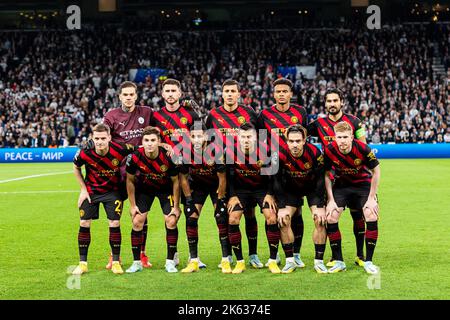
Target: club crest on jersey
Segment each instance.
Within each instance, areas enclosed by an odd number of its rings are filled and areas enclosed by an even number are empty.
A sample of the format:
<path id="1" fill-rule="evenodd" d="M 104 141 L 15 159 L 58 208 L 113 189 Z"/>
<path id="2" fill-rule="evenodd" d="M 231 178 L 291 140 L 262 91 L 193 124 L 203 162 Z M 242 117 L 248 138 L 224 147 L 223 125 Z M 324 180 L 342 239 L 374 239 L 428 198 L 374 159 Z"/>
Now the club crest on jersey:
<path id="1" fill-rule="evenodd" d="M 165 165 L 162 165 L 160 168 L 162 172 L 166 172 L 168 169 L 169 168 Z"/>
<path id="2" fill-rule="evenodd" d="M 80 216 L 81 217 L 83 217 L 85 215 L 85 211 L 82 209 L 79 210 Z"/>
<path id="3" fill-rule="evenodd" d="M 355 158 L 354 163 L 356 166 L 360 166 L 362 162 L 361 159 L 356 159 Z"/>
<path id="4" fill-rule="evenodd" d="M 291 118 L 291 122 L 295 124 L 296 123 L 298 123 L 298 118 L 296 116 L 292 116 Z"/>
<path id="5" fill-rule="evenodd" d="M 305 169 L 309 170 L 310 168 L 311 170 L 312 165 L 308 162 L 307 161 L 304 165 Z"/>
<path id="6" fill-rule="evenodd" d="M 112 160 L 112 165 L 114 166 L 118 166 L 119 164 L 119 160 L 115 158 Z"/>
<path id="7" fill-rule="evenodd" d="M 138 120 L 139 124 L 143 124 L 144 122 L 144 118 L 143 117 L 139 117 Z"/>
<path id="8" fill-rule="evenodd" d="M 276 121 L 276 118 L 271 118 L 270 120 L 271 122 L 276 123 L 277 119 Z"/>
<path id="9" fill-rule="evenodd" d="M 187 118 L 183 117 L 181 117 L 180 122 L 183 124 L 187 124 L 188 122 Z"/>
<path id="10" fill-rule="evenodd" d="M 246 121 L 245 117 L 244 116 L 240 116 L 238 119 L 238 120 L 240 124 L 244 124 Z"/>

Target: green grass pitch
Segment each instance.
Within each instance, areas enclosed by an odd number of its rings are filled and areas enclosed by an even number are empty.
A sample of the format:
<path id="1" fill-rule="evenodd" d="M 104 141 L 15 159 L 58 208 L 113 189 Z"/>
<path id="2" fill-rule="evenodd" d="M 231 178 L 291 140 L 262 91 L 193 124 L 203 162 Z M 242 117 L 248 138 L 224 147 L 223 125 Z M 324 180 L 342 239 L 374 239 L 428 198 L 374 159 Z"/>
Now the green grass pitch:
<path id="1" fill-rule="evenodd" d="M 450 295 L 450 276 L 447 269 L 450 264 L 450 239 L 448 235 L 450 228 L 450 160 L 381 160 L 381 183 L 379 191 L 381 214 L 379 237 L 374 262 L 381 267 L 381 275 L 376 278 L 365 274 L 363 269 L 354 265 L 355 248 L 351 219 L 347 210 L 340 222 L 343 239 L 343 251 L 348 269 L 345 273 L 318 275 L 312 269 L 314 249 L 311 237 L 313 225 L 308 208 L 304 210 L 305 233 L 301 255 L 307 267 L 286 275 L 272 275 L 265 269 L 259 270 L 249 269 L 241 275 L 223 275 L 217 267 L 220 257 L 220 246 L 209 199 L 199 222 L 199 255 L 209 268 L 193 274 L 167 274 L 164 270 L 166 249 L 163 217 L 156 201 L 149 217 L 148 255 L 154 267 L 137 274 L 116 276 L 104 268 L 110 251 L 106 216 L 102 208 L 100 220 L 94 222 L 92 228 L 92 240 L 89 252 L 89 272 L 78 280 L 70 277 L 66 270 L 78 262 L 77 234 L 79 217 L 76 205 L 79 188 L 71 171 L 71 163 L 45 164 L 0 164 L 0 299 L 287 299 L 448 299 Z M 125 269 L 132 261 L 130 242 L 130 221 L 127 202 L 122 220 L 122 257 Z M 185 217 L 179 221 L 179 249 L 182 268 L 186 264 L 188 249 L 185 233 Z M 263 263 L 268 259 L 268 247 L 263 225 L 263 217 L 258 214 L 259 228 L 258 251 Z M 62 174 L 40 176 L 19 180 L 12 179 L 58 172 Z M 247 250 L 246 238 L 243 232 L 244 254 Z M 328 246 L 324 257 L 330 258 L 330 250 Z M 284 256 L 280 247 L 283 264 Z"/>

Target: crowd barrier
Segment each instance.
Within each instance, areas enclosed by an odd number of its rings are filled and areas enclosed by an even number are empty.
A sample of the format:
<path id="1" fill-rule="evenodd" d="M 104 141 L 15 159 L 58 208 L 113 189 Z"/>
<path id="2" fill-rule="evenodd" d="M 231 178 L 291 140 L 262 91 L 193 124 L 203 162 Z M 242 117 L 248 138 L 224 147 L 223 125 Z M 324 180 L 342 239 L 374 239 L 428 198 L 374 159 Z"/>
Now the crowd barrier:
<path id="1" fill-rule="evenodd" d="M 370 145 L 376 155 L 380 159 L 404 158 L 408 159 L 415 158 L 450 158 L 450 143 L 441 143 L 439 144 L 382 144 Z M 0 163 L 49 162 L 71 162 L 78 149 L 75 147 L 71 147 L 67 148 L 21 148 L 17 149 L 3 148 L 0 149 Z"/>

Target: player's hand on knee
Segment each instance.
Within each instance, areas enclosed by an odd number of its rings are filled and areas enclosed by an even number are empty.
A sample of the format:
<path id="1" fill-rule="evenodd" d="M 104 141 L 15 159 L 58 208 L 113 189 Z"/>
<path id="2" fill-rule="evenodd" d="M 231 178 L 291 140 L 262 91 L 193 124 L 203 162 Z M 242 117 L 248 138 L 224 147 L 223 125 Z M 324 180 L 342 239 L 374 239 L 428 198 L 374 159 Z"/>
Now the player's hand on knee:
<path id="1" fill-rule="evenodd" d="M 327 217 L 333 214 L 334 212 L 338 212 L 338 207 L 335 201 L 333 200 L 331 201 L 329 201 L 326 208 L 326 215 Z"/>
<path id="2" fill-rule="evenodd" d="M 286 212 L 279 212 L 277 217 L 278 223 L 280 227 L 284 227 L 287 226 L 290 219 L 290 217 L 288 213 Z"/>
<path id="3" fill-rule="evenodd" d="M 313 214 L 313 218 L 315 222 L 319 225 L 325 226 L 327 221 L 327 217 L 325 213 L 325 210 L 314 210 Z"/>
<path id="4" fill-rule="evenodd" d="M 270 206 L 269 207 L 273 214 L 276 214 L 277 212 L 277 206 L 274 197 L 271 195 L 267 194 L 264 199 L 263 204 L 264 206 L 266 203 Z"/>
<path id="5" fill-rule="evenodd" d="M 238 205 L 242 208 L 242 205 L 238 197 L 236 196 L 234 196 L 230 198 L 228 202 L 228 213 L 229 213 L 233 212 L 234 208 Z"/>
<path id="6" fill-rule="evenodd" d="M 378 204 L 376 200 L 376 198 L 369 198 L 363 207 L 365 212 L 367 208 L 373 215 L 378 216 L 379 209 Z"/>
<path id="7" fill-rule="evenodd" d="M 84 190 L 81 190 L 78 201 L 78 207 L 81 207 L 82 203 L 87 199 L 90 204 L 91 202 L 91 200 L 88 192 L 85 188 Z"/>
<path id="8" fill-rule="evenodd" d="M 139 214 L 140 215 L 142 214 L 139 209 L 138 206 L 134 206 L 130 208 L 130 212 L 132 219 L 132 221 L 135 217 L 135 216 Z"/>
<path id="9" fill-rule="evenodd" d="M 169 216 L 175 216 L 173 217 L 178 218 L 180 214 L 180 209 L 175 207 L 173 207 L 168 215 Z"/>

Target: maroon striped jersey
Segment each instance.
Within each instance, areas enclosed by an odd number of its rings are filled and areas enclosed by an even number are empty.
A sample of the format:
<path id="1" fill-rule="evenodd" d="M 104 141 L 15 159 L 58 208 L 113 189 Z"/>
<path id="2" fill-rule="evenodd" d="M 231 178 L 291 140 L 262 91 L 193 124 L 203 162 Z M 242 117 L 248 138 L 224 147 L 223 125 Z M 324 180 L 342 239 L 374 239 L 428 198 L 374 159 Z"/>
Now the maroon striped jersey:
<path id="1" fill-rule="evenodd" d="M 73 163 L 80 168 L 84 165 L 86 170 L 86 174 L 84 179 L 87 190 L 89 194 L 102 194 L 113 191 L 119 190 L 119 182 L 121 181 L 120 164 L 128 155 L 134 151 L 134 147 L 131 145 L 121 145 L 114 142 L 109 142 L 109 150 L 105 156 L 100 156 L 95 152 L 95 148 L 84 150 L 79 150 L 73 159 Z"/>
<path id="2" fill-rule="evenodd" d="M 180 172 L 184 174 L 189 174 L 189 178 L 192 189 L 200 188 L 206 190 L 214 190 L 218 188 L 219 180 L 217 174 L 219 172 L 226 172 L 226 168 L 223 162 L 223 158 L 216 162 L 214 156 L 215 150 L 210 145 L 203 149 L 203 153 L 198 153 L 191 149 L 191 154 L 190 158 L 185 156 L 183 160 L 183 164 L 180 169 Z"/>
<path id="3" fill-rule="evenodd" d="M 312 188 L 315 179 L 323 177 L 324 158 L 319 148 L 310 143 L 305 143 L 302 155 L 297 158 L 292 155 L 287 146 L 281 148 L 279 154 L 280 172 L 282 176 L 283 185 L 289 190 L 306 189 Z"/>
<path id="4" fill-rule="evenodd" d="M 256 127 L 257 123 L 257 116 L 255 112 L 251 107 L 243 106 L 238 106 L 234 111 L 229 112 L 222 106 L 211 110 L 206 120 L 206 127 L 209 129 L 213 129 L 218 130 L 217 137 L 220 141 L 213 141 L 224 148 L 228 145 L 231 146 L 235 144 L 240 126 L 245 123 L 248 122 Z"/>
<path id="5" fill-rule="evenodd" d="M 306 128 L 307 126 L 307 115 L 306 110 L 304 107 L 294 104 L 290 104 L 288 110 L 283 112 L 278 110 L 275 105 L 270 108 L 261 111 L 258 117 L 257 121 L 258 129 L 267 129 L 268 145 L 270 143 L 271 131 L 282 137 L 287 127 L 292 125 L 297 124 L 301 125 Z M 284 139 L 283 138 L 278 142 L 286 146 Z"/>
<path id="6" fill-rule="evenodd" d="M 159 111 L 155 111 L 151 121 L 151 125 L 160 129 L 161 133 L 162 142 L 170 145 L 173 147 L 182 142 L 184 146 L 186 138 L 189 134 L 189 130 L 195 121 L 200 121 L 198 114 L 193 109 L 189 109 L 181 105 L 176 111 L 169 111 L 165 106 Z M 177 139 L 172 141 L 172 137 Z"/>
<path id="7" fill-rule="evenodd" d="M 372 176 L 371 169 L 373 169 L 380 164 L 379 163 L 375 155 L 367 144 L 355 139 L 353 141 L 351 150 L 347 155 L 340 152 L 336 142 L 334 141 L 326 147 L 324 149 L 324 166 L 325 170 L 330 170 L 334 167 L 335 173 L 335 186 L 349 186 L 370 185 Z"/>
<path id="8" fill-rule="evenodd" d="M 111 110 L 106 113 L 103 120 L 104 124 L 108 125 L 111 131 L 112 141 L 124 144 L 126 143 L 138 146 L 142 144 L 142 133 L 144 128 L 150 124 L 153 112 L 151 108 L 146 106 L 136 106 L 133 112 L 126 112 L 121 109 L 123 108 L 116 108 Z"/>
<path id="9" fill-rule="evenodd" d="M 344 121 L 350 124 L 352 128 L 354 136 L 357 130 L 363 127 L 361 120 L 353 115 L 344 113 L 340 119 L 336 121 L 331 120 L 328 116 L 324 118 L 319 118 L 309 124 L 308 128 L 308 135 L 313 136 L 317 136 L 324 147 L 333 142 L 335 138 L 335 135 L 333 127 L 339 122 Z"/>
<path id="10" fill-rule="evenodd" d="M 269 165 L 271 160 L 267 153 L 267 145 L 261 143 L 254 151 L 249 154 L 245 154 L 238 146 L 235 150 L 229 149 L 224 150 L 227 153 L 234 153 L 232 154 L 227 154 L 227 159 L 233 159 L 233 164 L 227 165 L 228 169 L 229 184 L 231 196 L 233 196 L 234 190 L 253 190 L 258 189 L 271 190 L 270 180 L 270 176 L 261 174 L 261 170 Z"/>
<path id="11" fill-rule="evenodd" d="M 151 159 L 145 155 L 143 146 L 127 157 L 126 172 L 135 176 L 136 180 L 135 184 L 137 192 L 154 194 L 160 192 L 172 192 L 172 182 L 171 177 L 178 175 L 178 169 L 166 152 L 162 147 L 159 147 L 159 154 L 155 159 Z"/>

